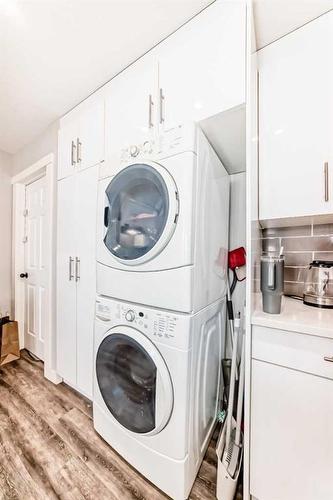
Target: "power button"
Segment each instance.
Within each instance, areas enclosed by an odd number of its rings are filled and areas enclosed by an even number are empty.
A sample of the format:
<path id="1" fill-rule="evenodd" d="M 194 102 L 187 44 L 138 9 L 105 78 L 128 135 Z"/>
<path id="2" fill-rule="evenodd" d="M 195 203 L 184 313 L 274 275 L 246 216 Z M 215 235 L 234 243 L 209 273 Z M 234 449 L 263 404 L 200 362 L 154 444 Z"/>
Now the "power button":
<path id="1" fill-rule="evenodd" d="M 135 319 L 135 314 L 133 310 L 128 310 L 125 315 L 125 319 L 130 322 L 133 322 Z"/>

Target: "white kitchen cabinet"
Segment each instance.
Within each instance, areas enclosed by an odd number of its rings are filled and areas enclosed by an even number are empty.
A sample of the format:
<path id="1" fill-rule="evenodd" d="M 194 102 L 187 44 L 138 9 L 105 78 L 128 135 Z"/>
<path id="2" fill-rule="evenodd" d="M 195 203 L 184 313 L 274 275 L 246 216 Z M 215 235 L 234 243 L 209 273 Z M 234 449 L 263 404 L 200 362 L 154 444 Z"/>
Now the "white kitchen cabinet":
<path id="1" fill-rule="evenodd" d="M 58 189 L 57 204 L 58 208 L 57 215 L 58 222 L 57 227 L 57 371 L 65 380 L 74 385 L 76 382 L 76 286 L 75 279 L 74 264 L 76 253 L 76 239 L 74 233 L 76 222 L 76 207 L 75 203 L 76 195 L 76 176 L 70 176 L 58 182 Z"/>
<path id="2" fill-rule="evenodd" d="M 76 171 L 80 171 L 97 164 L 104 160 L 104 130 L 105 126 L 104 119 L 104 100 L 100 99 L 90 103 L 85 103 L 82 108 L 76 109 L 62 120 L 59 132 L 59 141 L 58 154 L 59 158 L 58 165 L 58 180 L 72 175 Z"/>
<path id="3" fill-rule="evenodd" d="M 329 12 L 259 51 L 259 216 L 260 220 L 298 216 L 308 216 L 333 212 L 333 148 L 332 144 L 333 124 L 333 12 Z"/>
<path id="4" fill-rule="evenodd" d="M 157 139 L 159 134 L 166 128 L 176 126 L 185 122 L 198 121 L 245 103 L 246 9 L 244 2 L 235 2 L 216 2 L 182 27 L 169 37 L 118 75 L 107 85 L 106 102 L 106 158 L 113 172 L 117 169 L 124 149 L 145 144 L 145 151 L 149 154 L 149 142 Z M 133 158 L 137 154 L 134 147 Z"/>
<path id="5" fill-rule="evenodd" d="M 74 174 L 76 165 L 76 155 L 78 131 L 78 125 L 76 119 L 68 122 L 59 129 L 58 136 L 58 179 L 68 177 Z"/>
<path id="6" fill-rule="evenodd" d="M 333 353 L 333 340 L 297 333 L 262 327 L 253 327 L 251 387 L 250 470 L 250 494 L 259 500 L 331 500 L 333 496 L 333 479 L 332 475 L 333 459 L 333 426 L 332 422 L 333 406 L 333 363 L 324 360 L 324 356 L 331 357 Z"/>
<path id="7" fill-rule="evenodd" d="M 58 182 L 58 239 L 57 262 L 57 371 L 64 379 L 68 383 L 87 396 L 92 398 L 94 305 L 96 289 L 95 278 L 95 258 L 97 193 L 98 166 L 73 175 Z"/>
<path id="8" fill-rule="evenodd" d="M 244 2 L 227 2 L 214 3 L 160 44 L 157 52 L 159 63 L 159 123 L 167 128 L 178 125 L 186 121 L 199 121 L 244 103 L 245 99 L 246 21 L 246 7 Z"/>
<path id="9" fill-rule="evenodd" d="M 106 155 L 107 161 L 118 166 L 122 150 L 133 145 L 141 144 L 148 140 L 152 140 L 156 137 L 158 128 L 157 113 L 157 107 L 158 103 L 156 94 L 157 90 L 157 72 L 158 68 L 153 50 L 127 68 L 109 83 L 106 98 Z"/>

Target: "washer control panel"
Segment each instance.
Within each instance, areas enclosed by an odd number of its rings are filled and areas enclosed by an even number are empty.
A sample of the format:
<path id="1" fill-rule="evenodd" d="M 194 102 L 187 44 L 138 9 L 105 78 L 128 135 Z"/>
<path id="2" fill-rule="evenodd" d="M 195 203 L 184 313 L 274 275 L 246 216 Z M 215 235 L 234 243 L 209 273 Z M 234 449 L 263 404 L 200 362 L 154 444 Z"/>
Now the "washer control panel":
<path id="1" fill-rule="evenodd" d="M 134 159 L 149 158 L 155 151 L 155 145 L 154 141 L 148 140 L 140 144 L 132 144 L 127 147 L 122 149 L 120 155 L 121 161 L 127 163 Z"/>
<path id="2" fill-rule="evenodd" d="M 180 341 L 180 347 L 187 344 L 187 333 L 189 329 L 188 320 L 185 315 L 178 314 L 167 311 L 163 311 L 156 309 L 116 301 L 102 297 L 98 297 L 96 301 L 96 319 L 106 322 L 108 329 L 118 325 L 126 325 L 135 328 L 143 333 L 152 340 L 178 346 Z"/>

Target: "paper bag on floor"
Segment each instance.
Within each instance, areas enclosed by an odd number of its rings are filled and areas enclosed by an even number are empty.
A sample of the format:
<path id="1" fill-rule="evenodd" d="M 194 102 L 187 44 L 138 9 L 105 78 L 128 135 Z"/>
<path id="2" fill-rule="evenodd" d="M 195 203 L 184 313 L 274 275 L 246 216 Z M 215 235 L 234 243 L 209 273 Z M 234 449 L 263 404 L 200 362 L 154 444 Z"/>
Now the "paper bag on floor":
<path id="1" fill-rule="evenodd" d="M 1 318 L 0 325 L 0 366 L 20 358 L 20 353 L 18 331 L 18 323 L 15 321 L 10 321 L 9 318 Z"/>

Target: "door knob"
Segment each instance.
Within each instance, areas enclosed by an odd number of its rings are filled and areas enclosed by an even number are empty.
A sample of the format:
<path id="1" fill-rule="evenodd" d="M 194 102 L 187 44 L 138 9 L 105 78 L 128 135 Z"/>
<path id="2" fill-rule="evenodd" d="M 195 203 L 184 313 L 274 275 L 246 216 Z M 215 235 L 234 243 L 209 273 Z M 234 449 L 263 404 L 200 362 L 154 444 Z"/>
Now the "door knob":
<path id="1" fill-rule="evenodd" d="M 20 278 L 28 278 L 28 273 L 20 273 Z"/>

